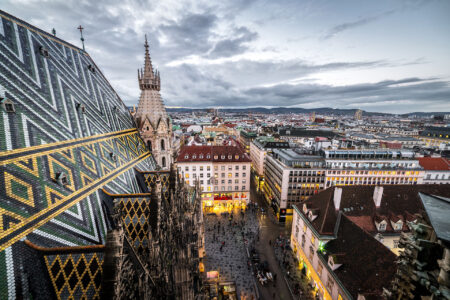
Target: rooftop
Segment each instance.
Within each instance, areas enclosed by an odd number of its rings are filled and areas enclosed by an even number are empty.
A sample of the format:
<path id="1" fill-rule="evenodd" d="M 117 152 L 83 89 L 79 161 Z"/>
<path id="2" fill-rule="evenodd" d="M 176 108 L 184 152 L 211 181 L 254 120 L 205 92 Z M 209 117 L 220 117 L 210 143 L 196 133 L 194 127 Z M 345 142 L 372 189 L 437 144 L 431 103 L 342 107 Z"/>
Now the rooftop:
<path id="1" fill-rule="evenodd" d="M 422 157 L 417 160 L 419 160 L 419 164 L 426 170 L 448 171 L 450 171 L 450 162 L 447 158 L 437 157 Z"/>
<path id="2" fill-rule="evenodd" d="M 241 148 L 237 146 L 215 146 L 183 146 L 180 151 L 177 162 L 204 162 L 208 161 L 215 162 L 251 162 L 251 161 L 247 154 L 243 152 Z"/>
<path id="3" fill-rule="evenodd" d="M 425 193 L 434 195 L 445 196 L 450 195 L 450 185 L 384 185 L 383 188 L 380 206 L 376 207 L 373 198 L 375 186 L 342 186 L 342 193 L 339 208 L 339 211 L 335 209 L 334 194 L 336 187 L 329 188 L 311 197 L 302 203 L 307 205 L 308 209 L 317 209 L 318 212 L 317 217 L 311 223 L 318 233 L 322 235 L 331 235 L 334 231 L 338 214 L 340 210 L 351 220 L 366 231 L 373 234 L 378 233 L 374 220 L 379 220 L 383 219 L 387 221 L 385 233 L 396 233 L 388 220 L 398 221 L 399 219 L 410 221 L 414 219 L 414 214 L 419 213 L 423 207 L 419 193 Z M 409 230 L 404 221 L 402 230 Z"/>

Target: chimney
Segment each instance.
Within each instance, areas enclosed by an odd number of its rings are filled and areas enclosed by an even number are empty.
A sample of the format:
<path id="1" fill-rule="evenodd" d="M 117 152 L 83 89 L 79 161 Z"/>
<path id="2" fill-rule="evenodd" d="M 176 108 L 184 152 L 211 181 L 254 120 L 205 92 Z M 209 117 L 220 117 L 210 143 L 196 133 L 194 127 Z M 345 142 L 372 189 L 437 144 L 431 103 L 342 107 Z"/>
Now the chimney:
<path id="1" fill-rule="evenodd" d="M 333 200 L 336 212 L 337 211 L 340 209 L 341 198 L 342 196 L 342 188 L 335 187 L 334 192 Z"/>
<path id="2" fill-rule="evenodd" d="M 375 205 L 377 208 L 380 207 L 382 197 L 383 193 L 383 186 L 375 186 L 374 191 L 373 198 Z"/>

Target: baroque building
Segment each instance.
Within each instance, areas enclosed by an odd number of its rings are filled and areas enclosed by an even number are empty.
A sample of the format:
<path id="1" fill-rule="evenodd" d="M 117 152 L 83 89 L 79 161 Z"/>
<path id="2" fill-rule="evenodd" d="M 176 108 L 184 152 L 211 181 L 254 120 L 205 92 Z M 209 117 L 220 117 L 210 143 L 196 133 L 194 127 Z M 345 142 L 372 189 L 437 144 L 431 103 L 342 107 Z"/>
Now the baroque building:
<path id="1" fill-rule="evenodd" d="M 141 136 L 157 162 L 162 169 L 169 169 L 173 160 L 172 122 L 167 113 L 159 91 L 161 86 L 160 75 L 158 71 L 153 69 L 149 52 L 149 46 L 146 37 L 145 42 L 145 58 L 144 69 L 138 70 L 138 80 L 141 93 L 137 110 L 134 116 L 136 124 Z"/>
<path id="2" fill-rule="evenodd" d="M 198 268 L 203 250 L 201 203 L 196 186 L 189 188 L 175 171 L 159 170 L 154 157 L 141 137 L 127 108 L 88 53 L 82 49 L 0 10 L 0 299 L 100 299 L 133 299 L 141 297 L 148 299 L 192 299 L 201 292 Z M 142 89 L 160 82 L 152 71 L 151 81 L 144 75 L 140 76 Z M 171 166 L 168 155 L 166 166 Z"/>

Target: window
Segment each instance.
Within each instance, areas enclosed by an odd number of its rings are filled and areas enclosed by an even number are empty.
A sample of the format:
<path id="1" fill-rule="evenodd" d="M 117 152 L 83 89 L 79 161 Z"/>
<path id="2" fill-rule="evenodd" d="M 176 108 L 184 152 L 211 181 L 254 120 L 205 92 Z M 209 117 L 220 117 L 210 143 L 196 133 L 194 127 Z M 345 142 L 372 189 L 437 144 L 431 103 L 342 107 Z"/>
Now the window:
<path id="1" fill-rule="evenodd" d="M 242 190 L 246 190 L 246 187 L 244 186 L 242 186 Z"/>
<path id="2" fill-rule="evenodd" d="M 246 173 L 244 173 L 246 172 L 242 173 L 242 177 L 246 177 Z"/>
<path id="3" fill-rule="evenodd" d="M 236 191 L 240 189 L 239 188 L 238 186 L 235 186 L 235 189 Z"/>
<path id="4" fill-rule="evenodd" d="M 165 150 L 165 142 L 163 138 L 161 141 L 161 150 Z"/>
<path id="5" fill-rule="evenodd" d="M 221 173 L 221 177 L 224 178 L 225 178 L 225 173 Z"/>
<path id="6" fill-rule="evenodd" d="M 196 171 L 196 166 L 193 166 L 192 169 L 192 171 Z"/>
<path id="7" fill-rule="evenodd" d="M 232 191 L 232 186 L 228 186 L 228 191 Z"/>
<path id="8" fill-rule="evenodd" d="M 207 166 L 207 171 L 210 171 L 210 166 Z"/>
<path id="9" fill-rule="evenodd" d="M 14 104 L 11 100 L 7 99 L 3 101 L 2 105 L 5 110 L 7 113 L 11 113 L 15 112 L 15 108 Z"/>
<path id="10" fill-rule="evenodd" d="M 222 186 L 221 189 L 223 191 L 225 191 L 225 186 Z"/>
<path id="11" fill-rule="evenodd" d="M 246 170 L 246 166 L 244 166 L 246 165 L 242 166 L 242 170 Z"/>
<path id="12" fill-rule="evenodd" d="M 200 171 L 203 171 L 203 166 L 200 166 Z"/>
<path id="13" fill-rule="evenodd" d="M 317 271 L 319 277 L 321 277 L 323 268 L 323 266 L 319 261 Z"/>
<path id="14" fill-rule="evenodd" d="M 164 157 L 162 157 L 162 167 L 165 168 L 166 166 L 166 158 Z"/>
<path id="15" fill-rule="evenodd" d="M 230 164 L 228 167 L 229 172 L 230 171 L 232 170 L 232 166 Z"/>
<path id="16" fill-rule="evenodd" d="M 224 171 L 225 170 L 225 166 L 221 166 L 221 170 Z"/>
<path id="17" fill-rule="evenodd" d="M 243 184 L 246 184 L 246 180 L 244 178 L 242 181 Z"/>
<path id="18" fill-rule="evenodd" d="M 228 173 L 228 178 L 231 178 L 232 177 L 232 173 Z"/>
<path id="19" fill-rule="evenodd" d="M 314 247 L 315 243 L 315 238 L 313 234 L 311 237 L 311 243 Z"/>
<path id="20" fill-rule="evenodd" d="M 214 166 L 214 170 L 217 171 L 218 171 L 218 166 Z"/>
<path id="21" fill-rule="evenodd" d="M 185 174 L 185 178 L 189 178 L 189 174 L 187 174 L 189 173 Z"/>
<path id="22" fill-rule="evenodd" d="M 224 184 L 225 184 L 225 180 L 221 180 L 221 183 Z"/>
<path id="23" fill-rule="evenodd" d="M 193 178 L 197 178 L 197 174 L 195 172 L 193 175 Z"/>
<path id="24" fill-rule="evenodd" d="M 235 179 L 235 182 L 236 184 L 239 183 L 239 179 Z"/>
<path id="25" fill-rule="evenodd" d="M 399 248 L 399 240 L 393 240 L 393 248 Z"/>
<path id="26" fill-rule="evenodd" d="M 67 177 L 67 175 L 63 172 L 59 173 L 58 173 L 56 177 L 56 180 L 59 184 L 64 186 L 65 185 L 69 184 Z"/>
<path id="27" fill-rule="evenodd" d="M 187 165 L 185 168 L 185 171 L 189 171 L 189 167 Z"/>
<path id="28" fill-rule="evenodd" d="M 239 173 L 235 173 L 235 177 L 239 177 Z"/>
<path id="29" fill-rule="evenodd" d="M 230 178 L 228 181 L 228 184 L 232 184 L 232 180 Z"/>
<path id="30" fill-rule="evenodd" d="M 332 275 L 328 275 L 327 282 L 327 288 L 331 294 L 334 285 L 334 281 L 332 277 L 330 276 Z"/>
<path id="31" fill-rule="evenodd" d="M 203 185 L 204 183 L 204 181 L 202 180 L 200 180 L 200 184 Z"/>
<path id="32" fill-rule="evenodd" d="M 201 173 L 200 174 L 200 178 L 203 178 L 203 175 L 205 174 Z"/>
<path id="33" fill-rule="evenodd" d="M 379 224 L 379 231 L 385 231 L 386 229 L 386 223 L 382 222 Z"/>
<path id="34" fill-rule="evenodd" d="M 210 178 L 211 176 L 211 174 L 209 173 L 207 173 L 207 177 Z"/>
<path id="35" fill-rule="evenodd" d="M 239 170 L 239 165 L 236 165 L 235 168 L 235 170 Z"/>
<path id="36" fill-rule="evenodd" d="M 214 186 L 214 191 L 218 191 L 218 186 Z"/>

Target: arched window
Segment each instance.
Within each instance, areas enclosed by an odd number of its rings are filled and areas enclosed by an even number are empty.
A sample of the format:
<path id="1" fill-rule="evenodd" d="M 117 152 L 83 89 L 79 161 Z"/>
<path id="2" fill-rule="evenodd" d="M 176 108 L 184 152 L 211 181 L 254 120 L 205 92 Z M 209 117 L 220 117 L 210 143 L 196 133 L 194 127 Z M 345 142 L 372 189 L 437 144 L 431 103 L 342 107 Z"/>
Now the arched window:
<path id="1" fill-rule="evenodd" d="M 165 150 L 165 142 L 163 138 L 161 141 L 161 150 Z"/>
<path id="2" fill-rule="evenodd" d="M 165 168 L 166 166 L 166 158 L 164 157 L 162 157 L 162 167 Z"/>
<path id="3" fill-rule="evenodd" d="M 151 142 L 149 139 L 147 142 L 147 146 L 149 151 L 152 151 L 152 147 Z"/>

